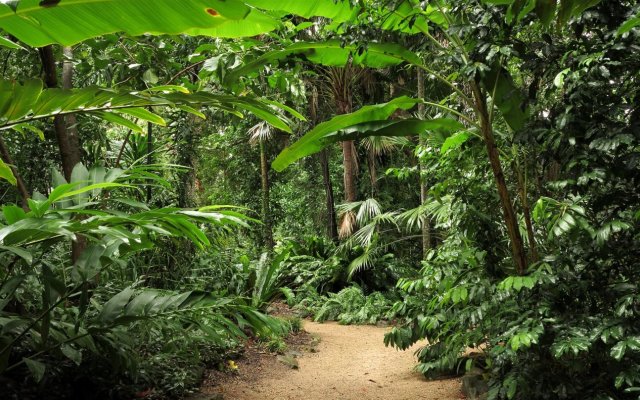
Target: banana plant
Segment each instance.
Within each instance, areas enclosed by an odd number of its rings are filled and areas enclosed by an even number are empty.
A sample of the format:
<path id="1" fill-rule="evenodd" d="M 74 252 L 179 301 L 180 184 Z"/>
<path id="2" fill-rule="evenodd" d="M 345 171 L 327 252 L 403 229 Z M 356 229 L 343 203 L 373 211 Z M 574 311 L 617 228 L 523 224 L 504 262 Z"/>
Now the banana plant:
<path id="1" fill-rule="evenodd" d="M 348 0 L 320 0 L 312 2 L 303 2 L 292 0 L 274 2 L 262 0 L 162 0 L 9 0 L 0 3 L 0 28 L 29 46 L 40 47 L 52 44 L 73 45 L 88 39 L 110 33 L 123 32 L 132 36 L 147 34 L 164 34 L 238 38 L 254 36 L 272 31 L 281 26 L 281 16 L 291 14 L 307 18 L 315 16 L 331 18 L 338 22 L 348 19 L 356 10 Z M 16 47 L 6 39 L 2 42 L 9 47 Z"/>

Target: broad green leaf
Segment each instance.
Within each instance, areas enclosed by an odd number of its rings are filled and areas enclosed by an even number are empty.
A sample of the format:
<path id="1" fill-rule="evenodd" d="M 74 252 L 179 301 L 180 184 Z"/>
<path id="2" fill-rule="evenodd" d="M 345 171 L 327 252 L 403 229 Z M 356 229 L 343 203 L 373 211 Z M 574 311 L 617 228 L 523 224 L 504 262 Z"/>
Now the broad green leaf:
<path id="1" fill-rule="evenodd" d="M 88 185 L 75 190 L 70 190 L 78 185 L 74 183 L 62 185 L 54 189 L 50 195 L 48 200 L 51 204 L 65 198 L 72 197 L 84 193 L 98 189 L 111 188 L 121 188 L 126 187 L 131 188 L 134 186 L 116 183 L 103 182 L 105 183 L 94 184 Z"/>
<path id="2" fill-rule="evenodd" d="M 5 80 L 0 80 L 0 130 L 15 127 L 19 129 L 31 129 L 26 124 L 33 121 L 49 118 L 58 115 L 77 113 L 91 113 L 111 122 L 119 124 L 138 132 L 142 131 L 141 127 L 120 114 L 129 115 L 163 125 L 165 120 L 141 107 L 177 107 L 200 116 L 204 116 L 192 107 L 209 106 L 243 117 L 242 111 L 247 111 L 256 115 L 279 129 L 290 132 L 287 120 L 280 116 L 282 111 L 287 112 L 297 118 L 301 116 L 288 107 L 277 102 L 246 96 L 223 95 L 206 92 L 185 93 L 178 90 L 167 90 L 160 93 L 118 91 L 94 87 L 70 90 L 54 89 L 41 90 L 42 82 L 37 80 L 29 81 L 23 85 Z"/>
<path id="3" fill-rule="evenodd" d="M 415 106 L 420 100 L 403 97 L 399 97 L 387 103 L 362 107 L 360 110 L 349 114 L 339 115 L 329 120 L 318 125 L 289 147 L 284 149 L 278 156 L 272 165 L 275 170 L 281 171 L 289 165 L 299 159 L 317 152 L 321 150 L 332 141 L 326 137 L 334 134 L 334 140 L 340 140 L 336 134 L 339 131 L 353 126 L 359 124 L 372 121 L 382 121 L 388 118 L 397 110 L 402 109 L 407 110 Z"/>
<path id="4" fill-rule="evenodd" d="M 44 363 L 28 358 L 23 358 L 23 360 L 27 366 L 32 376 L 36 382 L 40 382 L 43 378 L 46 370 L 46 366 Z"/>
<path id="5" fill-rule="evenodd" d="M 10 184 L 15 186 L 17 184 L 17 180 L 13 173 L 11 169 L 4 161 L 0 160 L 0 178 L 3 179 L 7 180 Z"/>
<path id="6" fill-rule="evenodd" d="M 4 215 L 5 219 L 8 224 L 12 224 L 27 217 L 24 210 L 18 206 L 12 205 L 7 205 L 2 207 L 2 211 Z"/>
<path id="7" fill-rule="evenodd" d="M 291 45 L 283 49 L 268 52 L 262 56 L 250 61 L 228 73 L 225 80 L 229 85 L 243 76 L 260 71 L 266 65 L 276 64 L 293 58 L 305 60 L 318 64 L 328 66 L 345 66 L 350 60 L 354 65 L 375 68 L 383 68 L 397 65 L 406 62 L 416 65 L 422 65 L 421 60 L 416 54 L 397 44 L 385 43 L 370 43 L 365 46 L 360 46 L 356 44 L 345 44 L 337 39 L 323 42 L 302 42 Z"/>
<path id="8" fill-rule="evenodd" d="M 146 92 L 178 92 L 187 94 L 191 92 L 188 89 L 183 86 L 177 85 L 160 85 L 156 86 L 153 86 L 143 91 Z"/>
<path id="9" fill-rule="evenodd" d="M 279 26 L 279 21 L 259 10 L 248 6 L 240 0 L 77 0 L 63 0 L 46 7 L 40 5 L 40 0 L 18 0 L 12 4 L 15 8 L 6 3 L 0 4 L 0 28 L 13 35 L 30 46 L 40 47 L 55 43 L 70 46 L 90 38 L 110 33 L 123 32 L 132 36 L 147 34 L 165 34 L 176 35 L 181 34 L 220 37 L 235 37 L 252 36 L 268 32 Z"/>
<path id="10" fill-rule="evenodd" d="M 121 125 L 135 132 L 142 133 L 144 132 L 143 128 L 139 126 L 139 125 L 128 119 L 113 112 L 109 111 L 101 111 L 97 112 L 92 112 L 92 114 L 97 116 L 102 119 L 106 121 Z"/>
<path id="11" fill-rule="evenodd" d="M 289 0 L 244 0 L 245 3 L 263 10 L 274 11 L 281 11 L 290 14 L 295 14 L 307 18 L 315 16 L 319 16 L 332 19 L 335 22 L 343 22 L 349 20 L 358 9 L 352 6 L 350 0 L 317 0 L 311 1 Z"/>
<path id="12" fill-rule="evenodd" d="M 0 250 L 2 250 L 10 252 L 16 255 L 26 261 L 27 264 L 31 264 L 33 259 L 33 255 L 27 250 L 23 248 L 19 247 L 7 246 L 0 246 Z"/>
<path id="13" fill-rule="evenodd" d="M 495 65 L 488 71 L 482 74 L 482 83 L 488 93 L 492 98 L 494 103 L 498 108 L 509 126 L 514 130 L 519 130 L 523 127 L 529 116 L 529 109 L 527 105 L 527 100 L 523 93 L 516 87 L 511 76 L 507 70 L 499 65 Z"/>
<path id="14" fill-rule="evenodd" d="M 455 149 L 459 147 L 464 143 L 471 137 L 470 133 L 466 131 L 462 131 L 450 136 L 446 139 L 441 147 L 440 152 L 441 154 L 445 154 L 449 149 Z"/>
<path id="15" fill-rule="evenodd" d="M 10 121 L 14 120 L 18 120 L 26 115 L 30 112 L 43 90 L 43 85 L 42 81 L 35 79 L 26 81 L 23 85 L 16 84 L 14 87 L 13 93 L 10 105 L 7 111 L 1 116 Z"/>
<path id="16" fill-rule="evenodd" d="M 161 126 L 166 126 L 166 122 L 163 118 L 152 112 L 143 108 L 138 107 L 136 108 L 124 108 L 118 109 L 118 113 L 126 114 L 142 120 L 148 121 Z"/>
<path id="17" fill-rule="evenodd" d="M 4 37 L 0 36 L 0 46 L 12 49 L 23 49 L 25 48 L 16 43 Z"/>
<path id="18" fill-rule="evenodd" d="M 134 0 L 62 0 L 45 6 L 38 0 L 14 0 L 0 3 L 0 27 L 30 46 L 41 47 L 50 44 L 74 45 L 87 39 L 111 33 L 123 32 L 132 36 L 147 34 L 159 35 L 163 34 L 238 38 L 254 36 L 272 31 L 281 25 L 279 18 L 290 13 L 308 18 L 316 16 L 331 18 L 338 22 L 346 21 L 357 11 L 348 0 L 282 1 L 258 0 Z"/>
<path id="19" fill-rule="evenodd" d="M 617 31 L 617 35 L 622 35 L 630 31 L 635 28 L 635 27 L 640 26 L 640 16 L 635 16 L 626 21 L 621 25 Z"/>
<path id="20" fill-rule="evenodd" d="M 45 140 L 44 133 L 41 129 L 40 129 L 30 124 L 26 123 L 22 123 L 20 124 L 12 125 L 11 128 L 17 131 L 23 135 L 26 135 L 26 131 L 29 131 L 36 134 L 41 140 Z"/>
<path id="21" fill-rule="evenodd" d="M 625 341 L 621 341 L 614 345 L 611 350 L 610 354 L 615 360 L 619 361 L 623 358 L 626 351 L 626 349 L 627 345 Z"/>
<path id="22" fill-rule="evenodd" d="M 178 105 L 176 108 L 194 115 L 197 116 L 202 119 L 206 119 L 206 115 L 203 113 L 192 107 L 191 107 L 184 105 Z"/>
<path id="23" fill-rule="evenodd" d="M 128 287 L 120 292 L 114 296 L 108 301 L 104 305 L 101 312 L 98 317 L 98 321 L 106 325 L 110 324 L 120 315 L 124 313 L 125 307 L 131 298 L 134 294 L 134 290 L 130 287 Z"/>
<path id="24" fill-rule="evenodd" d="M 78 366 L 81 364 L 82 360 L 82 353 L 81 351 L 74 348 L 70 345 L 69 344 L 65 344 L 61 346 L 61 352 Z"/>

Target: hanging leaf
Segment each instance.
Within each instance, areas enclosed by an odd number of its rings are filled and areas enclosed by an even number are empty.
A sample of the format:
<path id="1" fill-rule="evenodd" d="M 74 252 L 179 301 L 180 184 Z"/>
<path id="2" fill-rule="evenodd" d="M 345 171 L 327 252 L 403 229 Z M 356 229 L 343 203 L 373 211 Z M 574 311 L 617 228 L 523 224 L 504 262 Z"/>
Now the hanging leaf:
<path id="1" fill-rule="evenodd" d="M 4 179 L 7 180 L 10 184 L 15 186 L 17 184 L 17 180 L 12 171 L 10 167 L 1 160 L 0 161 L 0 179 Z"/>
<path id="2" fill-rule="evenodd" d="M 289 147 L 284 149 L 278 156 L 272 165 L 275 170 L 280 171 L 299 159 L 318 152 L 332 143 L 369 136 L 407 136 L 419 134 L 429 130 L 444 129 L 448 131 L 460 130 L 462 126 L 459 122 L 450 119 L 418 120 L 413 119 L 392 121 L 387 119 L 397 110 L 407 110 L 418 104 L 421 100 L 404 97 L 399 97 L 387 103 L 364 107 L 353 113 L 340 115 L 318 125 Z"/>
<path id="3" fill-rule="evenodd" d="M 70 46 L 91 38 L 111 33 L 123 32 L 131 36 L 148 34 L 159 35 L 163 34 L 238 38 L 254 36 L 272 31 L 281 25 L 279 17 L 289 14 L 299 15 L 306 18 L 317 16 L 332 18 L 339 22 L 347 21 L 359 8 L 352 7 L 348 0 L 318 0 L 303 2 L 295 0 L 282 1 L 258 0 L 135 0 L 65 0 L 46 5 L 39 0 L 13 0 L 0 3 L 0 28 L 32 47 L 40 47 L 52 44 Z"/>
<path id="4" fill-rule="evenodd" d="M 518 130 L 523 127 L 529 116 L 529 110 L 526 97 L 515 85 L 511 76 L 507 70 L 499 65 L 495 65 L 489 70 L 484 72 L 481 77 L 481 82 L 485 89 L 492 98 L 494 103 L 498 108 L 509 126 L 514 130 Z"/>

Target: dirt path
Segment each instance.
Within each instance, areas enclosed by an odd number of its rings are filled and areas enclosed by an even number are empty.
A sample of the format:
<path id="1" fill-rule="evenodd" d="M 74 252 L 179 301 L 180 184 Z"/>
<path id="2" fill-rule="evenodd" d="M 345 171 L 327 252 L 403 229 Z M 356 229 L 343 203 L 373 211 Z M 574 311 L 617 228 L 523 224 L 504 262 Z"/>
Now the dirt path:
<path id="1" fill-rule="evenodd" d="M 433 381 L 427 381 L 419 374 L 412 371 L 416 361 L 413 354 L 419 345 L 402 352 L 383 346 L 383 336 L 387 329 L 371 326 L 344 326 L 333 323 L 321 324 L 306 322 L 303 329 L 320 339 L 316 353 L 304 352 L 298 359 L 299 369 L 292 369 L 275 360 L 259 367 L 251 376 L 243 376 L 223 384 L 218 390 L 226 400 L 328 400 L 332 399 L 359 400 L 377 399 L 382 400 L 451 400 L 464 398 L 460 392 L 460 382 L 456 379 Z"/>

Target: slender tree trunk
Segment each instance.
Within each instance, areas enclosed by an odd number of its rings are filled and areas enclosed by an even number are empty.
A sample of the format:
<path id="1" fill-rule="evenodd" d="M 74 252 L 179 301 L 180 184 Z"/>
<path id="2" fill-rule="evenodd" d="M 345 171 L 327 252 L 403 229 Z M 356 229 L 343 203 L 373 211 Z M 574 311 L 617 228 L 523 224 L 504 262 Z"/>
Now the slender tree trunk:
<path id="1" fill-rule="evenodd" d="M 527 231 L 527 235 L 530 253 L 530 259 L 533 263 L 538 261 L 538 256 L 536 246 L 534 233 L 531 216 L 530 206 L 528 198 L 525 176 L 520 168 L 514 163 L 513 167 L 517 178 L 518 186 L 518 191 L 523 211 L 523 214 Z"/>
<path id="2" fill-rule="evenodd" d="M 73 169 L 77 164 L 81 162 L 81 148 L 77 133 L 75 116 L 70 115 L 68 116 L 54 116 L 54 127 L 57 143 L 59 148 L 64 175 L 67 181 L 70 182 Z M 47 87 L 52 88 L 58 87 L 58 79 L 55 58 L 53 52 L 53 47 L 50 45 L 39 49 L 44 72 L 45 83 Z M 71 60 L 72 54 L 71 48 L 64 48 L 63 53 L 67 59 L 63 63 L 63 89 L 72 89 L 73 67 Z M 74 265 L 86 247 L 86 240 L 79 235 L 76 240 L 72 242 L 71 257 Z"/>
<path id="3" fill-rule="evenodd" d="M 19 196 L 20 194 L 20 199 L 22 207 L 25 211 L 29 209 L 28 204 L 28 199 L 30 198 L 29 191 L 20 174 L 14 164 L 13 160 L 3 139 L 0 136 L 0 155 L 4 163 L 8 165 L 16 179 L 16 185 Z"/>
<path id="4" fill-rule="evenodd" d="M 264 235 L 265 247 L 270 250 L 274 247 L 272 224 L 270 210 L 270 191 L 268 173 L 269 169 L 266 150 L 264 140 L 259 140 L 260 152 L 261 177 L 262 195 L 262 215 L 264 227 Z"/>
<path id="5" fill-rule="evenodd" d="M 431 230 L 431 221 L 428 215 L 424 215 L 421 222 L 423 259 L 426 258 L 427 254 L 432 247 Z M 428 194 L 428 188 L 424 174 L 425 167 L 423 162 L 419 160 L 419 165 L 420 197 L 421 205 L 426 202 Z M 417 94 L 419 99 L 424 99 L 425 94 L 423 70 L 418 68 L 417 71 Z M 418 106 L 418 115 L 421 120 L 425 117 L 425 105 L 421 103 Z M 425 146 L 426 142 L 424 135 L 419 135 L 419 146 Z"/>
<path id="6" fill-rule="evenodd" d="M 328 71 L 328 82 L 335 101 L 337 114 L 346 114 L 352 112 L 352 84 L 358 75 L 358 69 L 349 65 L 342 68 L 330 68 Z M 357 198 L 357 154 L 355 148 L 355 142 L 353 140 L 341 142 L 344 173 L 343 177 L 345 202 L 354 202 Z M 348 237 L 353 232 L 356 227 L 355 214 L 352 212 L 347 212 L 341 216 L 339 231 L 340 238 Z"/>
<path id="7" fill-rule="evenodd" d="M 355 202 L 357 199 L 357 156 L 355 148 L 355 142 L 353 140 L 341 142 L 343 157 L 343 166 L 344 170 L 343 175 L 345 202 Z M 339 232 L 339 237 L 349 237 L 356 227 L 355 214 L 352 212 L 347 212 L 342 217 Z M 346 114 L 352 112 L 351 98 L 346 98 L 351 92 L 347 90 L 348 94 L 343 98 L 336 99 L 337 103 L 337 110 L 338 114 Z"/>
<path id="8" fill-rule="evenodd" d="M 357 200 L 356 181 L 356 162 L 354 149 L 355 145 L 354 141 L 344 141 L 342 144 L 343 155 L 344 173 L 345 200 L 348 202 L 353 202 Z"/>
<path id="9" fill-rule="evenodd" d="M 373 150 L 371 149 L 367 153 L 368 159 L 368 166 L 370 178 L 371 192 L 371 197 L 376 198 L 378 191 L 378 182 L 376 164 L 376 156 Z"/>
<path id="10" fill-rule="evenodd" d="M 63 116 L 56 116 L 54 119 L 54 127 L 57 143 L 59 148 L 64 175 L 69 182 L 74 166 L 81 161 L 81 150 L 77 136 L 77 134 L 70 134 L 67 124 L 67 119 Z M 50 45 L 39 49 L 44 72 L 44 80 L 47 87 L 52 88 L 58 87 L 58 81 L 55 57 L 53 53 L 53 47 Z M 71 88 L 73 68 L 70 62 L 65 62 L 67 65 L 66 71 L 63 64 L 63 84 L 68 85 L 65 89 Z M 75 116 L 70 121 L 75 124 Z M 64 51 L 69 55 L 69 50 Z"/>
<path id="11" fill-rule="evenodd" d="M 327 227 L 329 236 L 333 241 L 337 241 L 338 237 L 337 218 L 335 208 L 334 196 L 329 167 L 329 153 L 327 149 L 325 149 L 319 153 L 320 164 L 322 173 L 326 199 L 326 204 L 328 224 Z"/>
<path id="12" fill-rule="evenodd" d="M 491 167 L 493 172 L 504 216 L 504 218 L 511 244 L 512 254 L 516 267 L 517 272 L 521 275 L 525 273 L 527 266 L 527 261 L 522 238 L 520 234 L 516 215 L 513 208 L 504 175 L 499 156 L 498 148 L 493 135 L 493 131 L 487 110 L 486 99 L 479 86 L 476 82 L 472 82 L 472 88 L 474 97 L 480 120 L 481 129 Z"/>
<path id="13" fill-rule="evenodd" d="M 327 232 L 329 236 L 334 242 L 338 240 L 338 232 L 333 189 L 329 166 L 329 153 L 328 149 L 323 149 L 319 154 L 320 165 L 325 193 L 327 218 Z M 310 121 L 313 127 L 319 123 L 318 113 L 319 101 L 318 90 L 316 86 L 312 84 L 311 96 L 309 104 Z"/>
<path id="14" fill-rule="evenodd" d="M 355 142 L 352 140 L 341 142 L 343 153 L 344 176 L 343 178 L 344 182 L 345 200 L 348 202 L 354 202 L 357 198 L 357 189 L 356 168 L 357 162 L 356 160 L 357 156 L 355 150 Z M 344 98 L 336 99 L 337 103 L 337 114 L 347 114 L 352 112 L 351 99 Z"/>
<path id="15" fill-rule="evenodd" d="M 75 114 L 70 114 L 64 117 L 67 135 L 71 152 L 72 159 L 69 162 L 69 164 L 73 163 L 73 168 L 76 164 L 81 162 L 82 147 L 81 145 L 77 128 L 77 122 Z M 64 47 L 63 52 L 62 89 L 73 89 L 73 75 L 74 71 L 73 64 L 73 50 L 69 47 Z"/>

